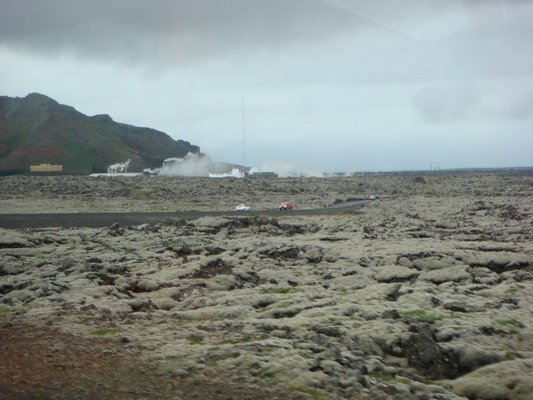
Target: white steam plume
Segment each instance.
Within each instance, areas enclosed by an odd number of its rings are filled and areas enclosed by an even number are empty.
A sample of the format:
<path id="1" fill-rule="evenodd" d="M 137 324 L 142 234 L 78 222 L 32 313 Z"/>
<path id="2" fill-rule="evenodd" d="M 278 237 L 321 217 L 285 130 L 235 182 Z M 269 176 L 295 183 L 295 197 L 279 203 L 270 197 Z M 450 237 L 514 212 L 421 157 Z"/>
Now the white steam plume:
<path id="1" fill-rule="evenodd" d="M 219 173 L 221 174 L 213 173 L 209 173 L 209 177 L 212 178 L 243 178 L 245 173 L 241 171 L 237 168 L 233 168 L 231 172 L 229 173 Z"/>
<path id="2" fill-rule="evenodd" d="M 204 155 L 200 155 L 193 153 L 188 153 L 184 158 L 169 158 L 164 161 L 159 171 L 159 175 L 172 176 L 203 177 L 209 177 L 209 168 L 211 161 L 209 157 Z"/>
<path id="3" fill-rule="evenodd" d="M 128 159 L 126 162 L 122 163 L 116 163 L 112 165 L 111 165 L 107 168 L 107 172 L 110 174 L 115 173 L 127 173 L 128 171 L 129 164 L 131 163 L 131 159 Z"/>
<path id="4" fill-rule="evenodd" d="M 300 176 L 315 177 L 323 177 L 324 175 L 322 171 L 316 169 L 310 168 L 296 168 L 295 166 L 282 162 L 264 162 L 258 167 L 252 167 L 250 170 L 250 174 L 258 172 L 274 172 L 280 177 L 296 177 Z"/>

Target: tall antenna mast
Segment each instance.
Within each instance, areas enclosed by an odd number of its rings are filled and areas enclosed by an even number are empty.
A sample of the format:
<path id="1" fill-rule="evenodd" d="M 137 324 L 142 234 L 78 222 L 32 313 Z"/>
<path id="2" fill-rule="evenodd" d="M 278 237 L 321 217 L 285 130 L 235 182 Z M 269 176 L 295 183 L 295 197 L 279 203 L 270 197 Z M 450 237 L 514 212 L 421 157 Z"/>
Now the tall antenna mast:
<path id="1" fill-rule="evenodd" d="M 243 167 L 245 163 L 245 129 L 244 110 L 244 93 L 242 96 L 242 157 Z"/>

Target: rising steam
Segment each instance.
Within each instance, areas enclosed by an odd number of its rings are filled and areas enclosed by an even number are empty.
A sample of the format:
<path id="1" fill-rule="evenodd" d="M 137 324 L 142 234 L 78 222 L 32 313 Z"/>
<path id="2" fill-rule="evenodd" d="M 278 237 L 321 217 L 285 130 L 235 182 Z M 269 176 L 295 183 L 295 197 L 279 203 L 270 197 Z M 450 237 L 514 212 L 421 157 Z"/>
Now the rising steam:
<path id="1" fill-rule="evenodd" d="M 107 169 L 108 174 L 125 173 L 129 172 L 128 171 L 129 166 L 131 162 L 131 159 L 129 159 L 125 162 L 121 163 L 116 163 L 112 165 L 110 165 Z"/>
<path id="2" fill-rule="evenodd" d="M 165 160 L 160 168 L 155 171 L 151 170 L 145 170 L 145 172 L 154 173 L 158 175 L 171 176 L 200 177 L 221 178 L 243 178 L 245 174 L 243 168 L 242 172 L 239 168 L 233 168 L 228 164 L 218 163 L 211 160 L 211 158 L 204 154 L 188 153 L 184 158 L 170 158 Z"/>
<path id="3" fill-rule="evenodd" d="M 323 177 L 324 173 L 319 170 L 307 167 L 296 167 L 287 163 L 281 162 L 264 162 L 258 167 L 252 167 L 249 172 L 252 175 L 259 172 L 274 172 L 280 177 Z"/>
<path id="4" fill-rule="evenodd" d="M 263 163 L 258 167 L 253 167 L 249 169 L 243 167 L 239 168 L 234 165 L 215 162 L 208 156 L 204 154 L 188 153 L 185 157 L 179 158 L 169 158 L 164 160 L 160 168 L 152 169 L 145 169 L 143 173 L 149 175 L 192 177 L 227 178 L 243 178 L 248 174 L 252 176 L 257 173 L 274 173 L 280 177 L 324 177 L 323 172 L 310 168 L 296 168 L 289 164 L 281 162 L 267 162 Z M 137 175 L 135 174 L 128 174 L 128 170 L 131 160 L 127 160 L 126 162 L 113 164 L 108 167 L 108 175 L 124 174 L 125 175 Z"/>
<path id="5" fill-rule="evenodd" d="M 231 172 L 229 173 L 210 173 L 209 176 L 211 178 L 242 178 L 245 176 L 244 172 L 243 172 L 237 168 L 233 168 Z"/>
<path id="6" fill-rule="evenodd" d="M 159 170 L 159 175 L 172 176 L 201 177 L 209 177 L 209 168 L 212 160 L 206 155 L 200 155 L 193 153 L 188 153 L 184 158 L 171 158 L 164 160 L 162 166 Z"/>

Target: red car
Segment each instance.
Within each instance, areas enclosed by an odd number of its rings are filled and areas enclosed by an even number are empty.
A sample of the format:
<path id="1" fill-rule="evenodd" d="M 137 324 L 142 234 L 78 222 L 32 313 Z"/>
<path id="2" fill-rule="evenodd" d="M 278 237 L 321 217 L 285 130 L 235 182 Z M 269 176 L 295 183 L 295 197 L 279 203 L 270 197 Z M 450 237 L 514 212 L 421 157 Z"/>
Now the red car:
<path id="1" fill-rule="evenodd" d="M 283 210 L 287 211 L 288 210 L 292 210 L 294 206 L 293 205 L 292 203 L 288 202 L 284 202 L 280 205 L 279 209 L 283 211 Z"/>

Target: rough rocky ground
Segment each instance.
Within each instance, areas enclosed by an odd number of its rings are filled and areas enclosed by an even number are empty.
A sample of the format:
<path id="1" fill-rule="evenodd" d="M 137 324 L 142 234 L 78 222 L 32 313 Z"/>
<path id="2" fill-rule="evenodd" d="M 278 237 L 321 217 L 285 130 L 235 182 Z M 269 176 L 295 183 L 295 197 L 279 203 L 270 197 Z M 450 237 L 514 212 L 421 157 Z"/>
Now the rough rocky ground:
<path id="1" fill-rule="evenodd" d="M 485 197 L 511 197 L 530 195 L 523 189 L 531 186 L 531 176 L 496 176 L 487 174 L 456 176 L 446 175 L 421 177 L 380 175 L 339 178 L 227 179 L 162 177 L 96 178 L 85 176 L 12 176 L 0 177 L 0 213 L 103 212 L 199 210 L 214 211 L 234 210 L 236 205 L 243 202 L 258 210 L 277 208 L 282 201 L 290 201 L 298 208 L 319 208 L 336 202 L 378 194 L 391 199 L 401 199 L 423 196 L 431 198 L 463 197 L 470 200 Z"/>
<path id="2" fill-rule="evenodd" d="M 122 204 L 128 210 L 141 210 L 145 200 L 131 193 L 150 190 L 156 198 L 148 201 L 149 210 L 205 208 L 211 200 L 214 210 L 232 206 L 241 200 L 266 209 L 282 199 L 310 207 L 377 193 L 383 197 L 357 211 L 329 216 L 206 218 L 152 225 L 65 229 L 51 228 L 0 231 L 0 322 L 4 340 L 0 349 L 0 391 L 15 399 L 45 398 L 188 399 L 198 398 L 391 399 L 531 399 L 533 388 L 533 265 L 532 176 L 389 176 L 324 179 L 237 180 L 213 181 L 202 179 L 143 179 L 122 182 L 135 188 L 114 197 L 110 193 L 124 183 L 80 177 L 0 177 L 2 212 L 36 212 L 93 210 L 110 211 Z"/>

